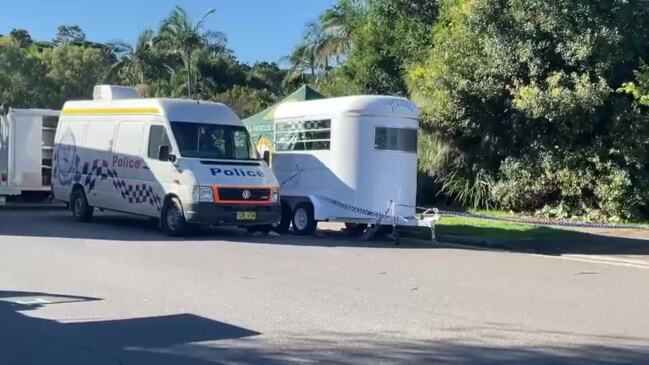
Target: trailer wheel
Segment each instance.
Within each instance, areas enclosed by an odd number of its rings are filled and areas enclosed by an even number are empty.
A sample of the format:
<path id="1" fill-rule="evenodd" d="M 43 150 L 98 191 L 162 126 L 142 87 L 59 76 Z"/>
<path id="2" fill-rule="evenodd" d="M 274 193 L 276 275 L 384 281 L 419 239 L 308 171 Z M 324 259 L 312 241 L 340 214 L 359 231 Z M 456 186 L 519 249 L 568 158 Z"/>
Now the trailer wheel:
<path id="1" fill-rule="evenodd" d="M 88 222 L 93 218 L 94 208 L 88 204 L 86 196 L 83 189 L 79 187 L 76 187 L 71 194 L 69 206 L 74 217 L 78 222 Z"/>
<path id="2" fill-rule="evenodd" d="M 167 200 L 162 210 L 160 222 L 160 225 L 163 231 L 170 236 L 177 237 L 185 235 L 188 230 L 188 224 L 184 215 L 182 206 L 180 202 L 177 198 L 174 197 Z"/>
<path id="3" fill-rule="evenodd" d="M 292 223 L 293 229 L 295 234 L 303 236 L 312 235 L 315 233 L 317 226 L 317 222 L 315 221 L 314 214 L 313 206 L 308 203 L 299 203 L 295 208 L 293 212 Z"/>
<path id="4" fill-rule="evenodd" d="M 291 224 L 291 212 L 290 205 L 284 202 L 281 205 L 281 219 L 279 223 L 272 225 L 272 230 L 280 234 L 284 234 L 288 232 Z"/>

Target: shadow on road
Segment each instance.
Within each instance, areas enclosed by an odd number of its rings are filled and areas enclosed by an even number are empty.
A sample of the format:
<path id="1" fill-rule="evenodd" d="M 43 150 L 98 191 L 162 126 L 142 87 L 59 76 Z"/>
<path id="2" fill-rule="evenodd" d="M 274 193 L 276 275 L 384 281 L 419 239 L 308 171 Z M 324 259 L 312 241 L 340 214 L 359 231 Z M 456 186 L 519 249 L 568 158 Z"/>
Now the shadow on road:
<path id="1" fill-rule="evenodd" d="M 178 364 L 201 365 L 214 363 L 179 354 L 172 354 L 157 350 L 192 342 L 213 341 L 254 336 L 260 334 L 250 330 L 190 314 L 183 314 L 144 318 L 90 322 L 63 323 L 56 321 L 30 317 L 22 313 L 37 309 L 45 305 L 101 300 L 94 298 L 41 293 L 0 291 L 0 364 L 80 364 Z"/>
<path id="2" fill-rule="evenodd" d="M 172 238 L 167 236 L 158 229 L 158 223 L 153 220 L 131 215 L 116 213 L 97 213 L 90 223 L 77 223 L 66 210 L 39 210 L 35 209 L 7 210 L 0 210 L 0 236 L 34 237 L 64 238 L 140 242 L 212 242 L 217 240 L 222 241 L 303 246 L 338 247 L 417 248 L 431 248 L 431 246 L 416 244 L 407 244 L 395 246 L 393 242 L 386 238 L 381 238 L 365 241 L 341 231 L 319 230 L 318 237 L 301 237 L 290 234 L 275 236 L 264 235 L 254 236 L 242 229 L 232 228 L 216 228 L 202 229 L 187 237 L 181 238 Z"/>
<path id="3" fill-rule="evenodd" d="M 221 364 L 285 364 L 290 363 L 360 364 L 393 363 L 484 364 L 644 364 L 649 357 L 649 346 L 627 345 L 613 345 L 630 339 L 610 337 L 594 339 L 609 344 L 556 347 L 525 347 L 480 345 L 465 338 L 477 331 L 483 334 L 484 328 L 459 328 L 448 332 L 451 338 L 430 341 L 392 338 L 387 334 L 365 334 L 329 333 L 320 338 L 317 334 L 284 336 L 278 344 L 259 339 L 257 332 L 189 314 L 92 322 L 65 323 L 31 317 L 24 313 L 49 305 L 101 300 L 96 298 L 41 293 L 0 291 L 0 363 L 28 365 L 53 364 L 80 365 L 126 364 L 149 365 L 183 364 L 194 365 Z"/>
<path id="4" fill-rule="evenodd" d="M 66 210 L 34 209 L 0 210 L 0 236 L 65 238 L 138 242 L 201 242 L 212 243 L 220 241 L 302 246 L 335 247 L 346 247 L 432 249 L 436 246 L 405 241 L 397 247 L 387 237 L 366 241 L 350 236 L 343 231 L 318 230 L 318 237 L 299 237 L 289 233 L 278 237 L 262 235 L 254 237 L 241 229 L 229 228 L 203 229 L 188 237 L 182 238 L 170 238 L 158 230 L 157 222 L 145 218 L 119 213 L 98 213 L 90 223 L 76 223 Z M 539 239 L 498 240 L 498 247 L 517 252 L 531 252 L 549 255 L 576 254 L 603 255 L 649 255 L 649 230 L 645 231 L 634 231 L 632 236 L 624 237 L 578 232 L 570 232 Z M 455 226 L 455 230 L 470 232 L 469 237 L 507 237 L 507 231 L 491 227 L 467 227 Z M 537 229 L 545 231 L 550 228 L 540 227 Z M 629 233 L 625 230 L 619 230 L 620 234 Z M 443 242 L 445 236 L 439 236 Z M 475 244 L 480 245 L 479 239 Z"/>

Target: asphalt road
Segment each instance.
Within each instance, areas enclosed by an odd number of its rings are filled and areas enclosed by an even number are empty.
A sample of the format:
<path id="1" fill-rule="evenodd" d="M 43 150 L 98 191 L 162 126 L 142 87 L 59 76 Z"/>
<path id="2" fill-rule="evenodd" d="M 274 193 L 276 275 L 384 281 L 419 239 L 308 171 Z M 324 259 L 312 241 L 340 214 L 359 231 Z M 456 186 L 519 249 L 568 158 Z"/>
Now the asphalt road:
<path id="1" fill-rule="evenodd" d="M 151 222 L 118 215 L 102 215 L 90 224 L 75 224 L 66 211 L 0 210 L 0 364 L 183 364 L 312 363 L 335 364 L 419 363 L 568 364 L 645 364 L 649 362 L 649 273 L 647 269 L 523 254 L 415 245 L 395 247 L 388 242 L 360 242 L 335 232 L 325 232 L 325 237 L 300 238 L 289 235 L 278 237 L 255 237 L 234 230 L 211 230 L 185 240 L 166 239 Z"/>

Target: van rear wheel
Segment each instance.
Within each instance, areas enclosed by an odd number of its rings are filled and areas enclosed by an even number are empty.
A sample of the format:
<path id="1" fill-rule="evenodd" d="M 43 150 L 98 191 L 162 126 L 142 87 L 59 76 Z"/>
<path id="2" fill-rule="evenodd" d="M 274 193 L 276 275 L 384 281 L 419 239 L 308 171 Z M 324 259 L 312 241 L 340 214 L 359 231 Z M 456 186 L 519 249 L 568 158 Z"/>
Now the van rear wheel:
<path id="1" fill-rule="evenodd" d="M 84 192 L 82 188 L 76 187 L 71 194 L 69 206 L 75 219 L 79 222 L 88 222 L 93 218 L 94 208 L 89 205 Z"/>
<path id="2" fill-rule="evenodd" d="M 314 234 L 316 230 L 317 226 L 314 216 L 314 210 L 312 205 L 308 203 L 299 203 L 295 208 L 293 212 L 292 224 L 294 233 L 297 235 L 305 236 Z"/>
<path id="3" fill-rule="evenodd" d="M 170 198 L 163 207 L 160 222 L 161 227 L 164 232 L 170 236 L 176 237 L 185 235 L 188 230 L 188 224 L 184 215 L 182 206 L 180 202 L 177 198 Z"/>

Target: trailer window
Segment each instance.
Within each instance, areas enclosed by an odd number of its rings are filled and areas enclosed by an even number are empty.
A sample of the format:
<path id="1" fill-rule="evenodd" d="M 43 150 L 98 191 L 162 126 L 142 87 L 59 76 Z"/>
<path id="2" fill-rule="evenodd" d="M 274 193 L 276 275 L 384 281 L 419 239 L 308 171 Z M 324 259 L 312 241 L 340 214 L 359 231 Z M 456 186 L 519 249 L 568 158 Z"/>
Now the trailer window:
<path id="1" fill-rule="evenodd" d="M 384 127 L 377 127 L 375 130 L 375 149 L 380 150 L 390 150 L 417 153 L 417 130 L 415 129 L 392 128 Z"/>
<path id="2" fill-rule="evenodd" d="M 281 122 L 276 124 L 275 139 L 275 151 L 295 151 L 318 150 L 329 150 L 331 137 L 331 120 L 325 120 L 300 121 L 294 122 Z"/>

